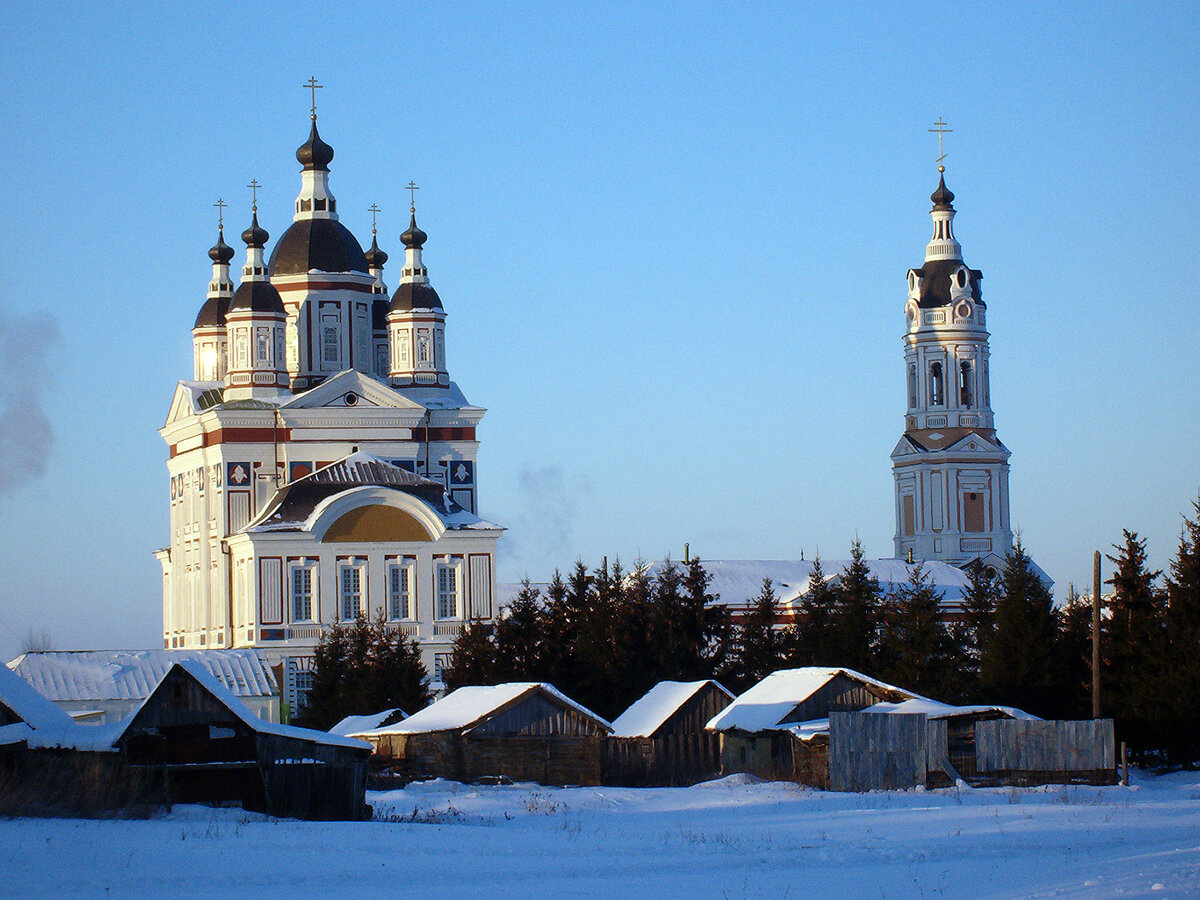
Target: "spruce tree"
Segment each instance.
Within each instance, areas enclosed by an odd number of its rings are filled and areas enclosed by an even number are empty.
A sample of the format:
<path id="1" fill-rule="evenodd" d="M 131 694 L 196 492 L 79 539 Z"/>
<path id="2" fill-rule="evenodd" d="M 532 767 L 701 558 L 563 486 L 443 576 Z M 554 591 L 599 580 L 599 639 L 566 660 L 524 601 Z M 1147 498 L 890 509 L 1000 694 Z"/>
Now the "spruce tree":
<path id="1" fill-rule="evenodd" d="M 942 593 L 936 590 L 922 562 L 911 568 L 908 579 L 883 606 L 886 611 L 886 625 L 881 640 L 881 658 L 886 661 L 881 667 L 881 677 L 916 693 L 940 699 L 947 696 L 954 673 L 954 650 L 950 635 L 941 615 Z"/>
<path id="2" fill-rule="evenodd" d="M 764 578 L 760 593 L 753 601 L 752 607 L 738 630 L 736 653 L 736 662 L 733 669 L 734 692 L 744 691 L 781 666 L 783 660 L 782 641 L 775 627 L 778 616 L 778 601 L 770 578 Z"/>
<path id="3" fill-rule="evenodd" d="M 1056 631 L 1052 597 L 1035 570 L 1018 537 L 1006 560 L 1001 579 L 995 615 L 995 631 L 985 647 L 981 662 L 982 689 L 985 702 L 1015 706 L 1037 715 L 1053 715 L 1061 685 L 1053 653 Z"/>
<path id="4" fill-rule="evenodd" d="M 496 680 L 501 683 L 511 681 L 546 681 L 542 647 L 546 626 L 546 614 L 541 602 L 540 593 L 527 578 L 522 581 L 521 590 L 495 623 L 493 633 L 495 648 Z"/>
<path id="5" fill-rule="evenodd" d="M 492 639 L 492 628 L 477 619 L 469 621 L 454 642 L 449 667 L 443 670 L 442 679 L 448 691 L 468 685 L 489 685 L 498 683 L 498 671 L 496 647 Z"/>
<path id="6" fill-rule="evenodd" d="M 837 666 L 850 668 L 868 675 L 874 667 L 878 611 L 882 593 L 877 578 L 873 577 L 866 563 L 860 541 L 856 539 L 851 544 L 851 562 L 842 571 L 835 590 L 837 602 L 834 620 L 832 649 L 837 653 Z"/>
<path id="7" fill-rule="evenodd" d="M 326 731 L 345 716 L 339 712 L 345 705 L 342 693 L 349 669 L 348 660 L 347 628 L 340 624 L 335 624 L 323 631 L 314 652 L 313 682 L 307 696 L 306 705 L 293 716 L 295 724 Z"/>
<path id="8" fill-rule="evenodd" d="M 683 600 L 681 615 L 681 627 L 685 649 L 682 667 L 677 676 L 683 680 L 695 680 L 713 678 L 725 667 L 729 656 L 731 629 L 729 610 L 719 603 L 719 596 L 708 592 L 712 577 L 697 556 L 688 561 L 682 584 Z"/>
<path id="9" fill-rule="evenodd" d="M 400 629 L 388 624 L 384 612 L 380 611 L 373 625 L 373 644 L 370 659 L 372 670 L 371 679 L 374 685 L 368 706 L 371 712 L 398 707 L 410 715 L 429 705 L 432 698 L 429 688 L 429 676 L 416 641 L 406 636 Z"/>
<path id="10" fill-rule="evenodd" d="M 1089 597 L 1079 595 L 1071 585 L 1065 605 L 1055 610 L 1058 626 L 1058 635 L 1056 653 L 1063 678 L 1063 689 L 1055 715 L 1061 718 L 1074 719 L 1090 717 L 1091 702 L 1092 644 L 1092 603 Z"/>
<path id="11" fill-rule="evenodd" d="M 817 666 L 828 667 L 838 665 L 835 643 L 835 627 L 837 611 L 837 594 L 824 575 L 819 555 L 813 559 L 806 590 L 799 600 L 797 620 L 793 628 L 792 644 L 793 648 L 792 664 L 799 666 Z"/>
<path id="12" fill-rule="evenodd" d="M 981 671 L 981 661 L 995 626 L 995 610 L 998 588 L 998 579 L 994 571 L 976 557 L 964 568 L 968 578 L 968 585 L 963 595 L 961 620 L 952 628 L 952 632 L 961 649 L 962 662 L 961 673 L 961 687 L 956 693 L 956 699 L 965 702 L 976 702 L 980 701 Z"/>
<path id="13" fill-rule="evenodd" d="M 1140 752 L 1150 749 L 1155 740 L 1154 721 L 1161 710 L 1160 682 L 1162 653 L 1165 649 L 1163 637 L 1165 601 L 1155 584 L 1161 572 L 1147 570 L 1145 541 L 1139 539 L 1136 533 L 1123 530 L 1123 544 L 1113 546 L 1118 555 L 1106 557 L 1117 566 L 1112 577 L 1107 583 L 1114 588 L 1106 604 L 1108 614 L 1102 629 L 1102 689 L 1104 710 L 1117 719 L 1126 740 Z"/>
<path id="14" fill-rule="evenodd" d="M 1167 598 L 1167 642 L 1163 683 L 1163 728 L 1168 759 L 1173 764 L 1193 764 L 1200 756 L 1200 651 L 1200 563 L 1200 500 L 1193 504 L 1195 519 L 1185 517 L 1178 550 L 1171 562 L 1166 586 Z"/>

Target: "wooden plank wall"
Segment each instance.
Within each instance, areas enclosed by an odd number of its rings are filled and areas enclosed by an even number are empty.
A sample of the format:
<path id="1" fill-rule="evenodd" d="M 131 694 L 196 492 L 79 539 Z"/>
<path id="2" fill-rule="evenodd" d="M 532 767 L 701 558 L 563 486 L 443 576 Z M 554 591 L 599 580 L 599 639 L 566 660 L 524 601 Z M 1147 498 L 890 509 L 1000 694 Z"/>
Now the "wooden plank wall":
<path id="1" fill-rule="evenodd" d="M 1075 721 L 1009 720 L 982 721 L 975 725 L 976 764 L 979 774 L 1028 772 L 1057 773 L 1115 771 L 1115 758 L 1113 720 L 1108 719 Z"/>
<path id="2" fill-rule="evenodd" d="M 469 732 L 473 736 L 573 736 L 598 735 L 602 733 L 601 726 L 573 708 L 539 692 L 533 692 L 516 704 L 502 711 Z"/>
<path id="3" fill-rule="evenodd" d="M 609 738 L 604 745 L 603 784 L 623 786 L 687 786 L 718 777 L 721 769 L 719 734 L 709 732 L 689 733 L 675 733 L 653 738 Z"/>
<path id="4" fill-rule="evenodd" d="M 887 715 L 866 713 L 830 712 L 830 748 L 829 753 L 830 789 L 836 791 L 857 791 L 904 789 L 926 784 L 929 753 L 928 723 L 924 715 Z"/>

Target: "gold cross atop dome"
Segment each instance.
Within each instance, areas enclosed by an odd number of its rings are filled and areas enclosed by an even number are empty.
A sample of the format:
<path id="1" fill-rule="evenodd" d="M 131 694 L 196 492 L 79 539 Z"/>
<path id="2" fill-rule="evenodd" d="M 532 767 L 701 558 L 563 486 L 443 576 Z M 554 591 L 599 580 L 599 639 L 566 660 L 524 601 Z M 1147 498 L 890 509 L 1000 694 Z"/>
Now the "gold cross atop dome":
<path id="1" fill-rule="evenodd" d="M 928 129 L 930 133 L 938 132 L 939 138 L 939 155 L 937 159 L 939 172 L 942 173 L 946 170 L 942 163 L 946 156 L 943 150 L 943 135 L 946 133 L 953 133 L 952 129 L 946 128 L 946 124 L 939 115 L 939 119 L 933 124 L 937 127 Z"/>
<path id="2" fill-rule="evenodd" d="M 256 179 L 252 179 L 252 181 L 246 186 L 252 188 L 252 211 L 256 213 L 257 209 L 257 191 L 261 186 Z"/>
<path id="3" fill-rule="evenodd" d="M 318 83 L 314 75 L 302 86 L 309 88 L 311 92 L 312 98 L 311 116 L 315 121 L 316 117 L 316 96 L 315 91 L 324 87 Z"/>
<path id="4" fill-rule="evenodd" d="M 410 213 L 415 214 L 415 191 L 419 189 L 419 188 L 411 179 L 407 187 L 410 192 Z"/>
<path id="5" fill-rule="evenodd" d="M 212 205 L 219 210 L 219 228 L 223 229 L 223 210 L 227 205 L 222 199 L 218 199 L 218 201 Z"/>
<path id="6" fill-rule="evenodd" d="M 372 212 L 372 231 L 373 237 L 376 233 L 376 219 L 377 213 L 381 211 L 376 204 L 372 204 L 368 211 Z"/>

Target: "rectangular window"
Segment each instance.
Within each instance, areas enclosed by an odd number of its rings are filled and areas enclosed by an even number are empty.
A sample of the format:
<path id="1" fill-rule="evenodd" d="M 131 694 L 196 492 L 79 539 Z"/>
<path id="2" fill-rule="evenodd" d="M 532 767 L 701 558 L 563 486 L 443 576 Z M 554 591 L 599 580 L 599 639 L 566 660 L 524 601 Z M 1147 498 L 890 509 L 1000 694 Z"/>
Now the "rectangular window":
<path id="1" fill-rule="evenodd" d="M 410 591 L 411 575 L 409 565 L 399 562 L 389 563 L 388 572 L 389 604 L 389 618 L 394 620 L 411 619 L 411 600 Z"/>
<path id="2" fill-rule="evenodd" d="M 322 356 L 323 362 L 337 364 L 340 359 L 339 332 L 336 325 L 331 325 L 325 324 L 322 330 Z"/>
<path id="3" fill-rule="evenodd" d="M 432 682 L 436 684 L 444 684 L 444 672 L 451 667 L 451 654 L 435 654 L 434 659 L 434 668 Z"/>
<path id="4" fill-rule="evenodd" d="M 458 575 L 458 568 L 456 564 L 446 563 L 439 563 L 437 569 L 437 616 L 442 619 L 457 618 L 459 614 Z"/>
<path id="5" fill-rule="evenodd" d="M 347 564 L 340 568 L 340 604 L 342 621 L 354 621 L 362 612 L 362 566 Z"/>
<path id="6" fill-rule="evenodd" d="M 244 329 L 237 329 L 235 333 L 235 351 L 238 368 L 246 368 L 248 365 L 248 332 Z"/>
<path id="7" fill-rule="evenodd" d="M 313 571 L 311 567 L 300 565 L 296 565 L 291 570 L 292 621 L 312 621 L 312 582 Z"/>
<path id="8" fill-rule="evenodd" d="M 256 336 L 257 360 L 260 363 L 266 363 L 270 361 L 271 347 L 271 337 L 269 328 L 258 328 Z"/>

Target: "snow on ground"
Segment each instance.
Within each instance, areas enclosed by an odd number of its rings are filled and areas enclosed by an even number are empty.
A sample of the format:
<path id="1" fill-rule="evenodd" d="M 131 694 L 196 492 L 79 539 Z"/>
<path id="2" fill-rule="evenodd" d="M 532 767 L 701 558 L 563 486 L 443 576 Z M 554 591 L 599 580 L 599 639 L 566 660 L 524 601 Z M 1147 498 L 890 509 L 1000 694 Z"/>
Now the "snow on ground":
<path id="1" fill-rule="evenodd" d="M 1158 778 L 1138 776 L 1131 787 L 1052 787 L 832 794 L 738 776 L 685 789 L 547 788 L 534 785 L 474 786 L 438 781 L 369 796 L 377 820 L 359 823 L 311 823 L 271 819 L 237 810 L 184 806 L 150 821 L 0 820 L 0 894 L 7 896 L 364 896 L 423 888 L 439 898 L 620 897 L 650 898 L 999 897 L 1200 897 L 1200 773 Z"/>

